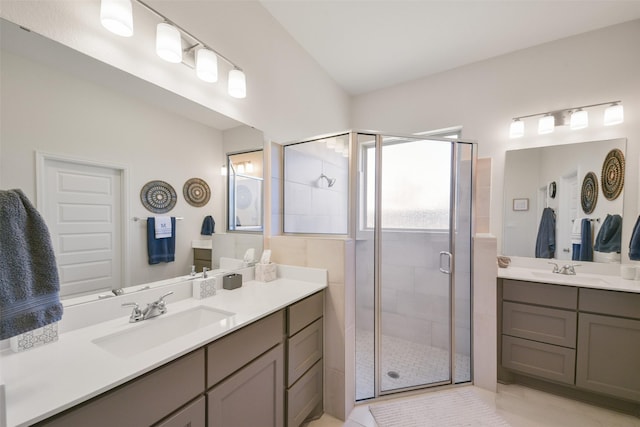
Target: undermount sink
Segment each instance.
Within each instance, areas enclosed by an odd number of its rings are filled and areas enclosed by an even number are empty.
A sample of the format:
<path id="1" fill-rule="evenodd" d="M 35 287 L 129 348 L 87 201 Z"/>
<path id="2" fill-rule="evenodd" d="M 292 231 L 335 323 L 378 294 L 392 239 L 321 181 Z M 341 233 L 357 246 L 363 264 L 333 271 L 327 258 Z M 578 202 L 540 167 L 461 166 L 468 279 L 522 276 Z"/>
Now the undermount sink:
<path id="1" fill-rule="evenodd" d="M 199 306 L 174 314 L 167 314 L 132 325 L 131 328 L 92 340 L 93 343 L 108 352 L 120 357 L 128 357 L 156 347 L 196 330 L 213 324 L 217 322 L 226 322 L 234 313 L 203 306 Z"/>
<path id="2" fill-rule="evenodd" d="M 561 281 L 566 283 L 570 283 L 578 285 L 593 285 L 597 286 L 608 285 L 608 282 L 600 278 L 587 276 L 578 274 L 574 275 L 566 275 L 557 273 L 541 272 L 534 271 L 531 275 L 544 279 L 551 279 L 557 281 Z"/>

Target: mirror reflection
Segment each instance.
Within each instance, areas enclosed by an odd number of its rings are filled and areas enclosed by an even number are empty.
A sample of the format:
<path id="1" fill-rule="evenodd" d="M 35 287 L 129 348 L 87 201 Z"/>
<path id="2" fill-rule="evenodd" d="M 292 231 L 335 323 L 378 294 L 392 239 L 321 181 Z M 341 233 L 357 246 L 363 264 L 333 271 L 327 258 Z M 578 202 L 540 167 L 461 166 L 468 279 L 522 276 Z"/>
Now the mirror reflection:
<path id="1" fill-rule="evenodd" d="M 219 172 L 227 153 L 247 149 L 246 145 L 236 143 L 239 135 L 252 135 L 251 149 L 262 149 L 263 136 L 261 132 L 34 33 L 29 32 L 6 20 L 0 20 L 2 98 L 0 140 L 0 189 L 20 188 L 44 216 L 51 233 L 61 281 L 63 298 L 109 293 L 113 290 L 186 276 L 197 261 L 196 249 L 207 250 L 212 268 L 218 268 L 221 256 L 241 260 L 250 246 L 258 257 L 262 251 L 262 236 L 254 232 L 247 238 L 241 234 L 226 235 L 225 180 Z M 175 246 L 172 261 L 153 264 L 149 262 L 147 219 L 159 216 L 176 217 L 174 232 Z M 209 216 L 218 224 L 213 234 L 203 233 L 204 220 Z"/>
<path id="2" fill-rule="evenodd" d="M 263 150 L 254 151 L 231 154 L 227 154 L 228 192 L 228 231 L 248 231 L 263 232 Z"/>
<path id="3" fill-rule="evenodd" d="M 564 260 L 606 262 L 620 262 L 620 236 L 622 225 L 624 190 L 624 158 L 626 139 L 607 140 L 507 151 L 505 163 L 503 253 L 510 256 L 549 258 Z"/>

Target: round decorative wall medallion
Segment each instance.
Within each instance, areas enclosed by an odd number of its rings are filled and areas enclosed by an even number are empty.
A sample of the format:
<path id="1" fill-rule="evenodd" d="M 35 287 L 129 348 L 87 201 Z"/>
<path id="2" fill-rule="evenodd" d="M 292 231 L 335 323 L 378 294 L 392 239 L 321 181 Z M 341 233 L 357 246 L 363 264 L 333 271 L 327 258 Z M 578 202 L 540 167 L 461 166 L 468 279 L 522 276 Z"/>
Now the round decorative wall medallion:
<path id="1" fill-rule="evenodd" d="M 177 196 L 173 187 L 169 184 L 160 180 L 153 180 L 155 181 L 150 181 L 143 186 L 140 193 L 141 202 L 146 209 L 154 213 L 164 213 L 168 212 L 176 206 Z"/>
<path id="2" fill-rule="evenodd" d="M 612 149 L 607 155 L 603 164 L 601 178 L 602 191 L 606 199 L 611 200 L 615 200 L 620 194 L 624 186 L 625 164 L 624 155 L 620 149 Z"/>
<path id="3" fill-rule="evenodd" d="M 210 189 L 208 185 L 204 180 L 197 178 L 192 178 L 185 182 L 183 189 L 183 194 L 187 202 L 191 205 L 197 207 L 201 207 L 207 204 L 210 199 Z"/>
<path id="4" fill-rule="evenodd" d="M 589 214 L 593 212 L 595 208 L 597 202 L 598 190 L 598 180 L 596 175 L 592 172 L 588 172 L 585 177 L 582 184 L 581 197 L 581 205 L 583 210 L 585 214 Z"/>

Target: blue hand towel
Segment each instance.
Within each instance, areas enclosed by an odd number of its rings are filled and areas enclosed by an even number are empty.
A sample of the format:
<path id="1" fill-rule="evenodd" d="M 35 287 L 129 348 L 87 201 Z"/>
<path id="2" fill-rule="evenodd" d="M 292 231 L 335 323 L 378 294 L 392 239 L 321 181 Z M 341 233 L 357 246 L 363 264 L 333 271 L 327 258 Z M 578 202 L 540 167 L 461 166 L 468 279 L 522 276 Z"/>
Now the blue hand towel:
<path id="1" fill-rule="evenodd" d="M 629 250 L 629 258 L 632 260 L 640 260 L 640 215 L 635 224 L 630 241 Z"/>
<path id="2" fill-rule="evenodd" d="M 608 253 L 615 252 L 620 254 L 621 250 L 622 217 L 616 214 L 612 215 L 608 214 L 598 232 L 595 243 L 594 250 L 599 252 Z"/>
<path id="3" fill-rule="evenodd" d="M 212 216 L 210 215 L 209 215 L 204 218 L 201 229 L 201 235 L 211 235 L 215 233 L 215 222 Z"/>
<path id="4" fill-rule="evenodd" d="M 1 190 L 0 196 L 0 341 L 58 321 L 62 318 L 63 308 L 59 298 L 60 287 L 57 266 L 49 232 L 44 220 L 21 190 Z"/>
<path id="5" fill-rule="evenodd" d="M 148 257 L 148 262 L 150 265 L 157 264 L 161 262 L 173 262 L 175 259 L 175 251 L 176 221 L 175 217 L 171 217 L 171 237 L 155 239 L 155 218 L 150 216 L 147 220 L 147 235 Z"/>
<path id="6" fill-rule="evenodd" d="M 543 211 L 536 241 L 535 254 L 536 258 L 553 258 L 555 251 L 555 214 L 553 209 L 547 207 Z"/>
<path id="7" fill-rule="evenodd" d="M 593 261 L 593 257 L 592 226 L 591 222 L 588 218 L 584 218 L 582 221 L 581 237 L 580 252 L 580 261 Z"/>

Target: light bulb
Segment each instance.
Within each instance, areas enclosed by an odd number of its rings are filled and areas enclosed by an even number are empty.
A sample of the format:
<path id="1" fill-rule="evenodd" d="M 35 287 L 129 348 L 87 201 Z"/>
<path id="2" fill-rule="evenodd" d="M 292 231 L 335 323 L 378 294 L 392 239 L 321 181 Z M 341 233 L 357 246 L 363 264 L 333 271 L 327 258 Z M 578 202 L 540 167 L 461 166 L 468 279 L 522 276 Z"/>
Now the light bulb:
<path id="1" fill-rule="evenodd" d="M 246 79 L 245 75 L 241 70 L 237 69 L 233 69 L 229 71 L 228 82 L 228 92 L 232 97 L 239 98 L 246 98 Z"/>
<path id="2" fill-rule="evenodd" d="M 509 137 L 512 138 L 518 138 L 523 136 L 524 134 L 524 122 L 523 122 L 519 119 L 515 119 L 515 120 L 511 122 L 509 133 Z"/>
<path id="3" fill-rule="evenodd" d="M 237 172 L 240 174 L 244 174 L 245 172 L 245 167 L 243 163 L 239 163 L 237 167 Z"/>
<path id="4" fill-rule="evenodd" d="M 341 140 L 337 140 L 335 145 L 334 148 L 335 152 L 338 153 L 342 153 L 344 149 L 344 142 Z"/>
<path id="5" fill-rule="evenodd" d="M 217 56 L 212 50 L 201 48 L 196 53 L 196 73 L 199 78 L 204 81 L 209 82 L 216 82 L 218 79 L 218 67 Z"/>
<path id="6" fill-rule="evenodd" d="M 177 28 L 165 22 L 157 24 L 156 43 L 156 52 L 158 56 L 167 61 L 173 63 L 180 63 L 182 60 L 182 45 L 180 32 Z"/>
<path id="7" fill-rule="evenodd" d="M 581 109 L 579 109 L 571 114 L 570 125 L 570 129 L 574 130 L 586 128 L 588 125 L 588 112 Z"/>
<path id="8" fill-rule="evenodd" d="M 605 110 L 604 115 L 604 125 L 606 126 L 618 124 L 622 123 L 624 120 L 624 114 L 623 105 L 615 103 L 610 106 Z"/>
<path id="9" fill-rule="evenodd" d="M 102 25 L 107 29 L 115 34 L 125 37 L 129 37 L 133 35 L 133 26 L 132 5 L 130 0 L 102 0 L 101 2 L 100 17 Z"/>
<path id="10" fill-rule="evenodd" d="M 552 133 L 554 130 L 555 124 L 555 120 L 554 116 L 550 115 L 548 115 L 539 119 L 538 128 L 538 134 L 545 134 Z"/>

